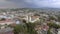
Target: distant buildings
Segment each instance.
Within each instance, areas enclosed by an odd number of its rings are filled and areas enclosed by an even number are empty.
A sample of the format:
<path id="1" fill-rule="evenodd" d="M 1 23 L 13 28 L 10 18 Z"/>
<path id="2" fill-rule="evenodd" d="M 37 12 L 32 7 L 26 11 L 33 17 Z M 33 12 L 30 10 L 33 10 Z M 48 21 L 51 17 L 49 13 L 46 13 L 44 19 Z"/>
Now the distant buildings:
<path id="1" fill-rule="evenodd" d="M 0 20 L 0 25 L 4 25 L 7 24 L 7 25 L 15 23 L 15 22 L 10 19 L 6 19 L 1 21 Z"/>
<path id="2" fill-rule="evenodd" d="M 22 24 L 23 22 L 21 21 L 25 20 L 27 24 L 28 23 L 30 22 L 33 23 L 35 22 L 39 24 L 39 25 L 36 26 L 35 29 L 36 30 L 38 34 L 47 34 L 47 32 L 49 28 L 49 25 L 48 27 L 47 23 L 51 23 L 49 22 L 54 23 L 60 25 L 60 22 L 56 21 L 57 20 L 57 15 L 56 17 L 55 13 L 49 11 L 49 13 L 47 12 L 39 12 L 42 10 L 39 11 L 38 9 L 38 12 L 34 10 L 34 14 L 32 10 L 31 11 L 30 13 L 29 10 L 25 10 L 28 12 L 26 12 L 23 10 L 13 11 L 9 10 L 5 12 L 1 12 L 0 15 L 0 34 L 15 34 L 13 32 L 13 28 L 8 27 L 8 26 L 6 28 L 6 25 L 9 25 L 15 26 L 17 24 Z M 56 31 L 57 29 L 52 28 L 51 31 L 53 34 L 56 34 L 57 32 Z M 51 16 L 55 18 L 56 20 L 52 20 L 52 19 L 53 18 L 49 19 Z M 58 29 L 58 34 L 60 34 L 60 30 L 59 31 Z M 39 23 L 37 22 L 35 21 L 39 21 Z M 43 24 L 40 24 L 41 22 Z M 43 11 L 45 11 L 44 9 Z M 37 13 L 37 14 L 36 15 L 36 13 Z M 2 20 L 1 21 L 1 19 L 2 19 Z"/>
<path id="3" fill-rule="evenodd" d="M 13 28 L 7 27 L 9 28 L 0 29 L 0 34 L 14 34 Z"/>

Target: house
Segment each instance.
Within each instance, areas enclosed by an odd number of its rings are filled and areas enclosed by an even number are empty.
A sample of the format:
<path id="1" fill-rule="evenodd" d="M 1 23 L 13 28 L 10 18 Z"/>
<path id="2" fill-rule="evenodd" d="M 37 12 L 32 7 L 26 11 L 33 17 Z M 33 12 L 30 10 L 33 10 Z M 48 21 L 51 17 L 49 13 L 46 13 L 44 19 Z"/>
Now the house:
<path id="1" fill-rule="evenodd" d="M 42 26 L 42 30 L 47 31 L 49 28 L 49 26 L 45 23 L 43 23 Z"/>
<path id="2" fill-rule="evenodd" d="M 60 34 L 60 31 L 58 31 L 58 34 Z"/>
<path id="3" fill-rule="evenodd" d="M 4 25 L 7 24 L 7 25 L 15 23 L 13 20 L 9 19 L 5 19 L 5 20 L 0 21 L 0 25 Z"/>
<path id="4" fill-rule="evenodd" d="M 57 34 L 58 33 L 57 29 L 53 28 L 51 28 L 50 31 L 52 34 Z"/>
<path id="5" fill-rule="evenodd" d="M 39 20 L 40 16 L 39 15 L 29 14 L 25 14 L 27 15 L 22 15 L 14 18 L 18 18 L 22 20 L 26 20 L 27 24 L 28 22 L 32 22 L 32 23 L 38 20 Z"/>
<path id="6" fill-rule="evenodd" d="M 60 34 L 60 29 L 58 29 L 58 33 L 56 34 Z"/>
<path id="7" fill-rule="evenodd" d="M 38 34 L 47 34 L 47 31 L 49 27 L 46 25 L 42 26 L 40 25 L 36 25 L 38 26 L 34 29 L 36 30 Z"/>
<path id="8" fill-rule="evenodd" d="M 27 22 L 32 22 L 32 23 L 38 20 L 39 20 L 40 16 L 35 15 L 37 16 L 33 15 L 29 15 L 25 16 L 27 17 Z"/>
<path id="9" fill-rule="evenodd" d="M 9 28 L 0 29 L 0 34 L 14 34 L 13 29 L 14 28 L 7 27 Z"/>

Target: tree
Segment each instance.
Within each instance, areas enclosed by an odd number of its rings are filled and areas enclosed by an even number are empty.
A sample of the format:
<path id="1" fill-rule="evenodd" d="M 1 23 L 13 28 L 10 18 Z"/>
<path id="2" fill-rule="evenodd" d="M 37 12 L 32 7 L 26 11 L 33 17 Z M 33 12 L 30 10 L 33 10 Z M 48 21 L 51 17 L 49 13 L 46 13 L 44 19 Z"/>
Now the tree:
<path id="1" fill-rule="evenodd" d="M 49 23 L 47 24 L 51 29 L 52 27 L 57 29 L 60 28 L 60 25 L 53 23 Z"/>
<path id="2" fill-rule="evenodd" d="M 5 20 L 5 18 L 1 18 L 0 21 Z"/>
<path id="3" fill-rule="evenodd" d="M 32 23 L 28 22 L 30 23 L 25 23 L 27 27 L 27 29 L 29 33 L 30 34 L 37 34 L 37 33 L 34 28 L 35 27 L 34 23 Z"/>
<path id="4" fill-rule="evenodd" d="M 60 16 L 58 16 L 58 20 L 60 23 Z"/>
<path id="5" fill-rule="evenodd" d="M 49 20 L 56 20 L 55 17 L 51 16 L 50 15 Z"/>
<path id="6" fill-rule="evenodd" d="M 14 28 L 14 34 L 37 34 L 37 33 L 34 28 L 35 25 L 32 23 L 26 23 L 23 25 L 19 24 L 21 25 L 16 25 Z"/>
<path id="7" fill-rule="evenodd" d="M 16 25 L 14 28 L 14 34 L 24 33 L 23 32 L 23 26 L 21 25 Z"/>
<path id="8" fill-rule="evenodd" d="M 50 31 L 50 27 L 47 32 L 47 34 L 52 34 Z"/>

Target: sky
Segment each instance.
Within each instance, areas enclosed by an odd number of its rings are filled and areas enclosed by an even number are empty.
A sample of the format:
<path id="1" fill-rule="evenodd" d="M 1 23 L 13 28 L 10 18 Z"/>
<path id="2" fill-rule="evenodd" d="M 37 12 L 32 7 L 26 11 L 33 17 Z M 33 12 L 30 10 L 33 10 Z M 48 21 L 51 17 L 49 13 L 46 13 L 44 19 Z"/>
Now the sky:
<path id="1" fill-rule="evenodd" d="M 60 8 L 60 0 L 0 0 L 0 8 L 40 8 L 45 7 L 56 8 Z"/>

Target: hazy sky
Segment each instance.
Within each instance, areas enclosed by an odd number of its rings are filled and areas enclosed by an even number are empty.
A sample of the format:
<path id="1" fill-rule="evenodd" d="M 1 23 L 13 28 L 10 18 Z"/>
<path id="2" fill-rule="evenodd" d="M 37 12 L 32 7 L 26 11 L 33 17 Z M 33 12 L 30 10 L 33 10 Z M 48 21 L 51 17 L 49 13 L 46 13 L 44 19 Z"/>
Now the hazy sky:
<path id="1" fill-rule="evenodd" d="M 60 0 L 0 0 L 0 8 L 35 8 L 46 7 L 59 8 L 60 8 Z"/>

